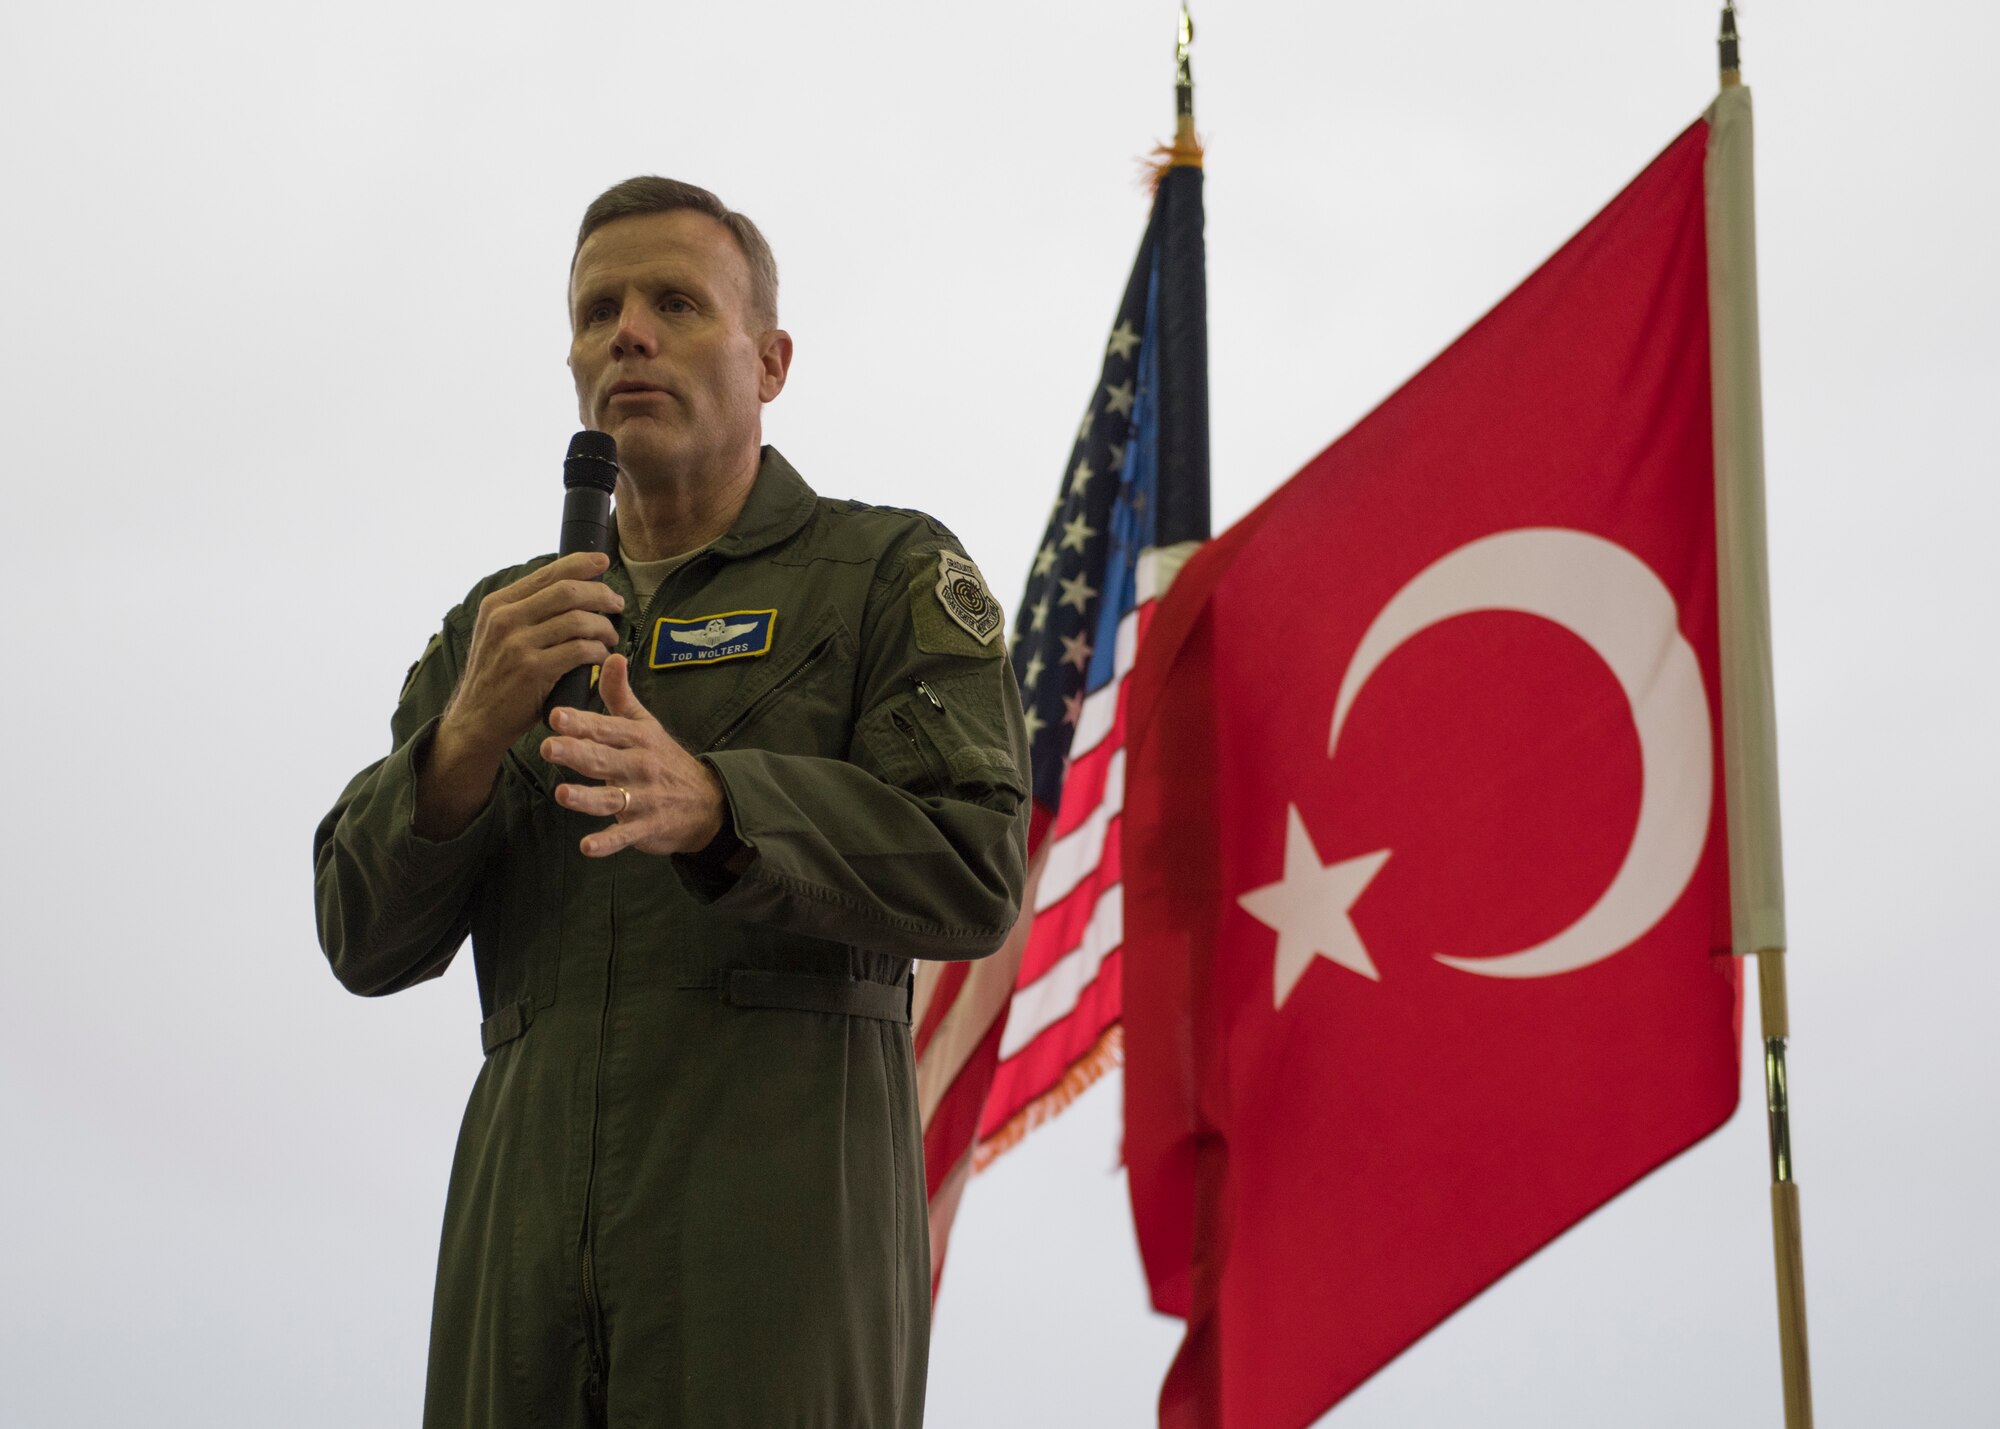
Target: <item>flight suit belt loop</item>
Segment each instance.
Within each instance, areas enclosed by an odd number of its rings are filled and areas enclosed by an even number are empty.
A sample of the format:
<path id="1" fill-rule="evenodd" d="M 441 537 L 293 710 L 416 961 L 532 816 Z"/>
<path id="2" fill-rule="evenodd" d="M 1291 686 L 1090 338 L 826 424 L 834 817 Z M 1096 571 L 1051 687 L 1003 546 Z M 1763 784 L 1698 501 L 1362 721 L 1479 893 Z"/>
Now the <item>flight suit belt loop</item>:
<path id="1" fill-rule="evenodd" d="M 495 1048 L 520 1036 L 533 1019 L 534 1005 L 532 1000 L 524 1000 L 504 1006 L 482 1022 L 479 1030 L 484 1053 L 490 1054 Z"/>
<path id="2" fill-rule="evenodd" d="M 907 1024 L 910 1019 L 910 994 L 906 982 L 894 984 L 810 974 L 739 968 L 723 974 L 719 988 L 723 1001 L 737 1007 L 778 1008 L 855 1016 Z"/>

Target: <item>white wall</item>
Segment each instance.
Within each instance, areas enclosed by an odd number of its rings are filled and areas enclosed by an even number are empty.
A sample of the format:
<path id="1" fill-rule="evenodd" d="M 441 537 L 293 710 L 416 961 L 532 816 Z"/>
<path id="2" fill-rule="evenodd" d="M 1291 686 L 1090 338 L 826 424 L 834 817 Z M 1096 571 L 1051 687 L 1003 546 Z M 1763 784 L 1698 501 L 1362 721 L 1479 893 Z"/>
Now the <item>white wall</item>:
<path id="1" fill-rule="evenodd" d="M 444 609 L 478 576 L 553 542 L 557 459 L 571 429 L 561 284 L 577 215 L 600 187 L 641 170 L 705 182 L 764 224 L 779 253 L 798 358 L 769 434 L 822 490 L 929 509 L 960 531 L 1002 595 L 1019 590 L 1146 213 L 1134 159 L 1170 129 L 1171 3 L 1022 0 L 1017 4 L 143 5 L 117 1 L 10 12 L 0 99 L 0 415 L 7 817 L 0 825 L 0 1424 L 361 1427 L 415 1422 L 439 1214 L 457 1115 L 480 1055 L 469 969 L 381 1003 L 342 994 L 314 946 L 307 865 L 310 829 L 350 773 L 382 751 L 395 688 Z M 1795 1141 L 1803 1193 L 1821 1424 L 1994 1423 L 1996 1100 L 1996 595 L 1996 120 L 1987 6 L 1750 3 L 1744 59 L 1757 93 L 1772 553 L 1793 955 Z M 1713 91 L 1713 5 L 1206 4 L 1195 59 L 1207 136 L 1216 519 L 1245 511 L 1530 271 L 1704 106 Z M 1507 1278 L 1331 1415 L 1335 1425 L 1774 1425 L 1779 1415 L 1758 1089 L 1734 1123 Z M 1115 1159 L 1115 1083 L 970 1187 L 934 1340 L 933 1425 L 1146 1425 L 1175 1327 L 1146 1313 Z"/>

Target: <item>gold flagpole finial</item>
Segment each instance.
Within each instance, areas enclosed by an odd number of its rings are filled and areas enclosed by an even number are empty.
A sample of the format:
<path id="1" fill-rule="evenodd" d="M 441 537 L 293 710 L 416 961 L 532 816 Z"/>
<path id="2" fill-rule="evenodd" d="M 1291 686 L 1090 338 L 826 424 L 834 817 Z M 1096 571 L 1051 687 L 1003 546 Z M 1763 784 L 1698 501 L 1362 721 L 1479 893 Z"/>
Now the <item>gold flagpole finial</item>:
<path id="1" fill-rule="evenodd" d="M 1187 6 L 1184 0 L 1179 19 L 1176 52 L 1176 109 L 1177 121 L 1176 148 L 1193 141 L 1193 85 L 1190 56 L 1194 29 Z"/>
<path id="2" fill-rule="evenodd" d="M 1194 127 L 1194 91 L 1191 66 L 1191 47 L 1194 36 L 1194 26 L 1185 0 L 1179 18 L 1176 51 L 1176 130 L 1173 148 L 1177 156 L 1176 162 L 1199 165 L 1201 149 Z"/>
<path id="3" fill-rule="evenodd" d="M 1741 84 L 1739 52 L 1739 41 L 1734 0 L 1725 0 L 1718 39 L 1718 50 L 1721 86 L 1727 87 Z"/>
<path id="4" fill-rule="evenodd" d="M 1180 112 L 1190 113 L 1192 105 L 1192 83 L 1190 55 L 1194 31 L 1190 13 L 1184 0 L 1179 19 L 1176 53 L 1177 73 L 1177 92 L 1180 99 Z"/>
<path id="5" fill-rule="evenodd" d="M 1184 0 L 1179 18 L 1176 51 L 1176 125 L 1173 144 L 1156 144 L 1150 159 L 1143 162 L 1142 170 L 1145 182 L 1155 191 L 1170 169 L 1182 167 L 1201 168 L 1203 161 L 1203 147 L 1196 134 L 1194 120 L 1193 84 L 1190 57 L 1195 28 Z"/>

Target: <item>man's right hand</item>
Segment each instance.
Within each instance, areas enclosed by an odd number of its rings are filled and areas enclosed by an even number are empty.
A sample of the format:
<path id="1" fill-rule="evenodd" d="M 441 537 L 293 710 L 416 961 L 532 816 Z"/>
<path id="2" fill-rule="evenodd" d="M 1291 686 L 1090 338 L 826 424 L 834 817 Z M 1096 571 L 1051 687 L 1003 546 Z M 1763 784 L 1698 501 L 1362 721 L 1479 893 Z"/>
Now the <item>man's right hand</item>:
<path id="1" fill-rule="evenodd" d="M 487 802 L 505 750 L 538 721 L 543 702 L 559 677 L 580 665 L 601 664 L 619 647 L 618 632 L 609 617 L 623 610 L 623 598 L 597 579 L 610 565 L 607 554 L 586 552 L 562 557 L 484 598 L 478 608 L 463 671 L 438 725 L 416 786 L 415 830 L 422 837 L 442 841 L 464 831 Z"/>

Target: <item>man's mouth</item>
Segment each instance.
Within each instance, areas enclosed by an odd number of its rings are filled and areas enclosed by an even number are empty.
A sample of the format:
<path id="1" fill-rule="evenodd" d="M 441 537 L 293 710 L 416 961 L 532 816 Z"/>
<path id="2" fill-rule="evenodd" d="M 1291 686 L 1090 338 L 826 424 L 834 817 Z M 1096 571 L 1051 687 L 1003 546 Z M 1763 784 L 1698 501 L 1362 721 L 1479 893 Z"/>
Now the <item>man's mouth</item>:
<path id="1" fill-rule="evenodd" d="M 609 391 L 607 399 L 615 399 L 621 396 L 663 396 L 670 395 L 664 387 L 640 381 L 624 380 L 613 384 Z"/>

